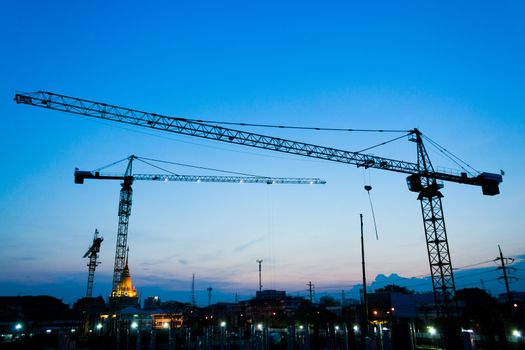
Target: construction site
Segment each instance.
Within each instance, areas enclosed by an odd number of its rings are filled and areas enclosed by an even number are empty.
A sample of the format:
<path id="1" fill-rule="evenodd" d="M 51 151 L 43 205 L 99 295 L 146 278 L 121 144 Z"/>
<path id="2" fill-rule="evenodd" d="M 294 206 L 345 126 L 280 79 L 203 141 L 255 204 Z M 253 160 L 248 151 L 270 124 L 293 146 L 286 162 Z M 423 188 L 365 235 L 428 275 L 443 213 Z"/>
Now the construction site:
<path id="1" fill-rule="evenodd" d="M 525 148 L 525 46 L 525 4 L 516 0 L 501 2 L 466 2 L 244 1 L 57 2 L 6 1 L 0 14 L 0 30 L 4 51 L 0 74 L 2 170 L 0 174 L 0 240 L 0 350 L 525 350 L 525 231 L 521 219 L 525 201 L 523 152 Z"/>
<path id="2" fill-rule="evenodd" d="M 420 294 L 392 284 L 380 290 L 367 291 L 365 248 L 363 233 L 363 215 L 360 213 L 362 285 L 359 300 L 342 297 L 339 301 L 328 296 L 316 301 L 312 296 L 313 284 L 309 282 L 309 298 L 289 296 L 283 291 L 262 288 L 262 259 L 257 259 L 259 287 L 254 298 L 233 303 L 212 303 L 212 287 L 208 287 L 208 306 L 198 307 L 195 300 L 195 274 L 192 283 L 191 302 L 162 302 L 158 295 L 141 299 L 132 281 L 133 252 L 128 246 L 128 231 L 133 200 L 133 184 L 137 181 L 256 184 L 271 185 L 323 185 L 327 182 L 319 178 L 280 178 L 234 173 L 227 175 L 181 175 L 165 168 L 172 162 L 140 157 L 134 155 L 94 170 L 74 170 L 74 183 L 80 185 L 92 180 L 117 180 L 121 186 L 118 204 L 118 224 L 111 293 L 106 298 L 92 296 L 99 254 L 104 239 L 96 229 L 92 243 L 82 258 L 88 258 L 88 275 L 86 293 L 75 305 L 78 320 L 64 326 L 74 333 L 64 333 L 64 329 L 47 326 L 10 337 L 10 345 L 29 344 L 32 337 L 49 337 L 58 332 L 65 341 L 79 348 L 108 349 L 371 349 L 421 349 L 426 348 L 463 349 L 522 348 L 521 331 L 524 322 L 522 305 L 524 294 L 510 292 L 507 275 L 509 259 L 504 256 L 500 247 L 498 260 L 507 289 L 501 301 L 491 300 L 490 295 L 463 289 L 457 294 L 442 201 L 444 184 L 449 182 L 479 187 L 484 196 L 497 196 L 503 179 L 502 174 L 477 171 L 450 153 L 460 170 L 436 171 L 425 146 L 424 140 L 446 151 L 418 130 L 350 130 L 354 132 L 402 133 L 392 139 L 359 152 L 349 151 L 243 131 L 214 123 L 165 116 L 53 93 L 40 91 L 33 93 L 16 93 L 15 103 L 71 114 L 97 118 L 130 125 L 311 158 L 351 165 L 362 168 L 405 174 L 408 190 L 415 193 L 420 205 L 429 264 L 432 293 Z M 407 140 L 415 145 L 416 162 L 411 162 L 376 156 L 364 152 L 400 139 Z M 484 325 L 483 317 L 472 314 L 471 308 L 478 309 L 491 308 L 491 328 Z M 157 173 L 136 173 L 133 166 L 138 162 L 154 167 Z M 365 185 L 377 238 L 378 234 L 370 191 L 373 186 Z M 121 173 L 109 172 L 109 168 L 120 165 L 126 169 Z M 275 128 L 296 128 L 276 125 Z M 238 127 L 247 126 L 239 122 Z"/>

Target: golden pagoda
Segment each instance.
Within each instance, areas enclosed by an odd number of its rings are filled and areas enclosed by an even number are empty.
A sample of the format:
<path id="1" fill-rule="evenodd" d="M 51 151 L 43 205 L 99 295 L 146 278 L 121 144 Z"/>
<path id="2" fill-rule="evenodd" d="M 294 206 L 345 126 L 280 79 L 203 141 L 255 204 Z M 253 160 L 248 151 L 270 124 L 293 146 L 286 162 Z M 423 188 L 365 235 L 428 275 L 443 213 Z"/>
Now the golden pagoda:
<path id="1" fill-rule="evenodd" d="M 126 261 L 125 266 L 121 274 L 119 282 L 117 288 L 112 290 L 111 295 L 109 299 L 111 305 L 124 307 L 129 306 L 133 306 L 138 305 L 138 299 L 136 289 L 132 284 L 131 276 L 129 270 L 128 262 L 129 248 L 128 250 L 128 254 L 126 257 Z"/>

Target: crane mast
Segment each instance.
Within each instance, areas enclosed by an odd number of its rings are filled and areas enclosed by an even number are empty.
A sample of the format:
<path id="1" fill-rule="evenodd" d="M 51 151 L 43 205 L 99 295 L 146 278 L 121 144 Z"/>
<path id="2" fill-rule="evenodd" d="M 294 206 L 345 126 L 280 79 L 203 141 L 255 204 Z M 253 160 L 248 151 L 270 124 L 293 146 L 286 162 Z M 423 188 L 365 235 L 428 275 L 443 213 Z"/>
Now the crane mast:
<path id="1" fill-rule="evenodd" d="M 273 184 L 325 184 L 326 182 L 318 178 L 295 178 L 252 176 L 235 176 L 185 175 L 163 174 L 133 174 L 133 161 L 140 158 L 134 155 L 127 158 L 128 162 L 126 169 L 123 175 L 105 174 L 98 171 L 82 171 L 75 168 L 74 177 L 75 184 L 83 184 L 86 179 L 109 180 L 122 180 L 120 193 L 118 215 L 119 219 L 117 236 L 113 279 L 112 286 L 113 290 L 117 289 L 120 278 L 126 264 L 127 240 L 128 236 L 129 218 L 131 213 L 133 192 L 132 185 L 135 180 L 166 181 L 191 182 L 236 183 Z"/>
<path id="2" fill-rule="evenodd" d="M 117 289 L 120 278 L 126 262 L 126 255 L 129 219 L 131 213 L 132 201 L 132 196 L 133 192 L 132 188 L 133 178 L 131 177 L 132 169 L 132 164 L 133 158 L 131 157 L 125 172 L 124 178 L 121 184 L 120 197 L 119 201 L 118 216 L 119 219 L 118 224 L 114 270 L 112 285 L 112 290 Z"/>
<path id="3" fill-rule="evenodd" d="M 455 289 L 455 284 L 444 217 L 442 203 L 441 199 L 443 196 L 439 189 L 443 186 L 439 184 L 435 178 L 422 176 L 420 185 L 418 199 L 420 201 L 426 240 L 435 303 L 438 308 L 437 312 L 446 315 L 449 313 L 450 305 L 454 301 Z M 421 174 L 429 174 L 435 172 L 422 140 L 420 130 L 416 130 L 415 134 L 417 147 L 418 161 L 418 167 Z"/>
<path id="4" fill-rule="evenodd" d="M 81 115 L 175 133 L 291 154 L 355 165 L 359 167 L 372 168 L 409 174 L 407 181 L 410 190 L 419 193 L 424 225 L 435 299 L 436 305 L 441 305 L 445 311 L 451 302 L 454 295 L 455 286 L 441 201 L 440 185 L 437 180 L 480 186 L 484 195 L 499 195 L 499 185 L 502 181 L 502 175 L 485 172 L 470 174 L 460 171 L 449 172 L 435 171 L 431 163 L 423 143 L 420 130 L 414 129 L 409 131 L 415 138 L 417 145 L 417 163 L 403 161 L 305 143 L 207 124 L 196 120 L 166 116 L 48 92 L 39 91 L 31 93 L 17 93 L 14 98 L 17 103 L 24 104 Z"/>
<path id="5" fill-rule="evenodd" d="M 92 245 L 90 247 L 84 255 L 83 258 L 89 257 L 88 268 L 88 278 L 86 294 L 86 298 L 91 298 L 92 296 L 95 269 L 99 264 L 97 260 L 103 238 L 99 234 L 98 230 L 96 228 L 95 231 Z"/>

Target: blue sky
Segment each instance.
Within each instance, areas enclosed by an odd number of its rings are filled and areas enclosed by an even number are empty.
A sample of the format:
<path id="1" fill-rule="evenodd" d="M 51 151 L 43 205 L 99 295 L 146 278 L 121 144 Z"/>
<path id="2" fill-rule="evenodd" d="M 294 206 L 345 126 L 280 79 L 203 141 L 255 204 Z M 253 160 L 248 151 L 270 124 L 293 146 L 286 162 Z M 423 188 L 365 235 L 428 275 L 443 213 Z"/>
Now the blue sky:
<path id="1" fill-rule="evenodd" d="M 199 291 L 211 285 L 218 295 L 249 294 L 258 288 L 256 259 L 263 259 L 263 283 L 266 288 L 306 291 L 306 282 L 349 290 L 360 280 L 359 213 L 365 214 L 369 279 L 394 273 L 407 277 L 426 275 L 429 271 L 420 210 L 415 194 L 406 190 L 404 175 L 306 159 L 174 135 L 167 135 L 15 104 L 12 99 L 16 90 L 28 91 L 45 90 L 165 114 L 203 119 L 258 123 L 377 129 L 410 129 L 415 127 L 479 170 L 506 173 L 499 197 L 483 197 L 479 188 L 446 183 L 443 200 L 453 265 L 461 267 L 496 258 L 499 243 L 506 255 L 518 257 L 525 252 L 521 217 L 525 203 L 525 191 L 523 183 L 525 138 L 525 83 L 524 5 L 520 2 L 375 2 L 367 4 L 348 2 L 205 2 L 160 1 L 153 4 L 130 2 L 51 3 L 5 1 L 0 18 L 2 48 L 0 96 L 2 117 L 0 192 L 3 252 L 0 256 L 2 294 L 54 293 L 71 300 L 83 295 L 87 269 L 82 257 L 97 227 L 105 238 L 95 281 L 95 293 L 106 295 L 113 264 L 117 222 L 118 183 L 99 181 L 73 185 L 73 168 L 93 169 L 131 154 L 222 169 L 273 176 L 317 176 L 329 181 L 325 186 L 237 186 L 228 184 L 136 183 L 129 233 L 131 271 L 137 288 L 154 293 L 155 288 L 190 298 L 191 275 L 195 272 Z M 388 135 L 250 129 L 254 131 L 349 150 L 358 150 L 388 139 Z M 415 162 L 416 151 L 411 142 L 404 140 L 370 151 L 376 155 Z M 371 184 L 380 239 L 375 241 L 364 184 Z M 435 166 L 455 167 L 436 152 L 430 151 Z M 498 293 L 502 285 L 486 286 Z"/>

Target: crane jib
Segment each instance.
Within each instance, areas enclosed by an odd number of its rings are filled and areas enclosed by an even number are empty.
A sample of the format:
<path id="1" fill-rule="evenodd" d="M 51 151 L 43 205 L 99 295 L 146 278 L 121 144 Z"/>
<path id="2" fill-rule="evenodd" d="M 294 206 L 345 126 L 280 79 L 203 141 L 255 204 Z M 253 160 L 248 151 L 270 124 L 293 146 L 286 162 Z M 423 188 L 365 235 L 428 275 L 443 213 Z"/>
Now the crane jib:
<path id="1" fill-rule="evenodd" d="M 417 177 L 480 186 L 484 195 L 495 195 L 499 193 L 499 185 L 502 181 L 502 175 L 485 172 L 472 176 L 463 172 L 447 173 L 438 171 L 424 172 L 418 164 L 397 160 L 310 144 L 263 135 L 211 125 L 183 118 L 176 118 L 149 113 L 108 104 L 61 95 L 49 92 L 40 91 L 33 93 L 17 93 L 14 99 L 17 103 L 30 105 L 119 122 L 192 136 L 264 149 L 355 165 L 359 167 L 372 168 L 404 173 L 411 175 L 407 180 L 414 185 L 411 189 L 417 189 Z"/>

